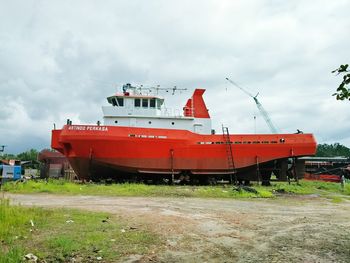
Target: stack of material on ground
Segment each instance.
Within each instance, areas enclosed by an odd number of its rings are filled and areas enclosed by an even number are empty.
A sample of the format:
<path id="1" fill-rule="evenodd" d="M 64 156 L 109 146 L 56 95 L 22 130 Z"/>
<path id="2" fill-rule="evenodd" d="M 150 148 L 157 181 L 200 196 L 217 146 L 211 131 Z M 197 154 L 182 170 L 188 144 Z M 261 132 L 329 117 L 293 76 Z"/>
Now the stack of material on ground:
<path id="1" fill-rule="evenodd" d="M 38 167 L 39 162 L 34 160 L 31 160 L 27 161 L 21 161 L 22 173 L 23 174 L 25 179 L 30 179 L 37 178 L 39 174 L 39 170 L 36 168 L 34 167 Z M 24 170 L 24 175 L 23 173 Z"/>
<path id="2" fill-rule="evenodd" d="M 24 171 L 24 176 L 27 178 L 34 178 L 38 176 L 38 169 L 28 168 L 26 168 L 24 169 L 25 173 Z"/>
<path id="3" fill-rule="evenodd" d="M 299 159 L 305 160 L 305 174 L 304 179 L 311 180 L 317 180 L 333 182 L 340 182 L 342 176 L 350 180 L 350 158 L 342 157 L 304 157 Z"/>
<path id="4" fill-rule="evenodd" d="M 39 153 L 38 158 L 38 159 L 43 165 L 40 172 L 40 177 L 43 178 L 59 178 L 63 177 L 68 180 L 73 180 L 76 176 L 74 172 L 70 166 L 68 161 L 66 157 L 60 153 L 59 152 L 46 149 L 44 149 Z"/>

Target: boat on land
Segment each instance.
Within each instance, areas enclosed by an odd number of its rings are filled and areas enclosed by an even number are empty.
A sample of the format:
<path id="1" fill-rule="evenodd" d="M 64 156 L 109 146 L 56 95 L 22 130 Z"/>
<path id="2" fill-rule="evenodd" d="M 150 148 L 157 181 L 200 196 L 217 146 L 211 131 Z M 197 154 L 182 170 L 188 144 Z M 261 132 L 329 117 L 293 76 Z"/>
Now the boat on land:
<path id="1" fill-rule="evenodd" d="M 66 156 L 75 172 L 80 179 L 97 181 L 103 179 L 111 179 L 117 181 L 131 181 L 152 180 L 156 182 L 164 180 L 172 181 L 213 182 L 220 180 L 227 180 L 232 182 L 257 180 L 268 182 L 273 172 L 278 180 L 285 180 L 292 174 L 297 177 L 303 174 L 303 169 L 298 164 L 297 157 L 314 155 L 316 150 L 316 142 L 313 134 L 230 134 L 227 127 L 222 127 L 222 133 L 218 134 L 212 129 L 210 116 L 203 98 L 205 89 L 195 89 L 192 96 L 188 99 L 180 114 L 171 114 L 168 109 L 164 107 L 164 99 L 156 94 L 145 94 L 141 91 L 127 83 L 123 88 L 123 92 L 115 94 L 107 98 L 109 105 L 102 107 L 104 124 L 88 125 L 73 125 L 69 119 L 62 129 L 52 129 L 52 147 Z"/>

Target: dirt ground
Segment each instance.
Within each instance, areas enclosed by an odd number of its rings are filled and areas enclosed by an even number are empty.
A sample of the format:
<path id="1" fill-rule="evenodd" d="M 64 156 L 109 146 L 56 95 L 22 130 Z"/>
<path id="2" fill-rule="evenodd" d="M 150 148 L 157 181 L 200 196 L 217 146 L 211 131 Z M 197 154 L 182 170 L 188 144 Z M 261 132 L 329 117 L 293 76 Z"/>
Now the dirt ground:
<path id="1" fill-rule="evenodd" d="M 231 200 L 223 199 L 127 197 L 69 196 L 63 196 L 40 194 L 23 195 L 15 194 L 5 194 L 13 202 L 28 206 L 76 208 L 95 211 L 103 211 L 115 214 L 128 220 L 132 226 L 151 230 L 161 235 L 165 243 L 148 255 L 132 255 L 128 258 L 123 259 L 123 262 L 321 262 L 350 262 L 350 204 L 348 200 L 338 203 L 316 196 L 285 196 L 272 199 Z"/>

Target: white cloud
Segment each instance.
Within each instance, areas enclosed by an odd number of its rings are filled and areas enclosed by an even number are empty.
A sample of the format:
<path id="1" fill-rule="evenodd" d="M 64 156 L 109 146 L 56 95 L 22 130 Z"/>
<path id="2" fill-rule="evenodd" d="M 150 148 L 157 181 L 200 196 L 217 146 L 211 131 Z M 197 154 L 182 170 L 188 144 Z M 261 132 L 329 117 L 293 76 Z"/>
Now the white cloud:
<path id="1" fill-rule="evenodd" d="M 177 86 L 191 90 L 199 86 L 207 89 L 206 97 L 215 128 L 219 131 L 222 123 L 229 126 L 231 132 L 255 132 L 253 115 L 257 115 L 256 132 L 268 132 L 268 128 L 259 114 L 253 101 L 240 91 L 225 81 L 225 77 L 230 77 L 254 93 L 260 92 L 259 98 L 277 127 L 284 132 L 294 132 L 296 128 L 315 133 L 318 142 L 339 142 L 350 146 L 349 102 L 337 102 L 332 95 L 340 80 L 329 72 L 350 58 L 347 31 L 350 27 L 349 1 L 343 0 L 330 2 L 325 0 L 316 2 L 300 1 L 283 2 L 279 1 L 119 1 L 33 1 L 1 1 L 0 48 L 0 88 L 2 101 L 0 105 L 0 143 L 9 145 L 8 151 L 19 152 L 31 147 L 40 148 L 49 146 L 51 124 L 63 125 L 67 117 L 78 123 L 94 123 L 102 118 L 100 106 L 108 95 L 114 93 L 116 88 L 126 82 L 148 85 L 160 84 L 165 87 Z M 188 91 L 177 98 L 171 98 L 169 103 L 180 109 L 192 92 Z"/>

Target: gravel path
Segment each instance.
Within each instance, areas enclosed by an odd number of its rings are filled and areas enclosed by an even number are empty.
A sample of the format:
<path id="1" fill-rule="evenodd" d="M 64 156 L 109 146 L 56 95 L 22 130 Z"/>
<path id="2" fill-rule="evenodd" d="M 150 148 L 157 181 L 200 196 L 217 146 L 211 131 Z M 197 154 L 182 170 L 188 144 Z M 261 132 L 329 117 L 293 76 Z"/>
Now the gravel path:
<path id="1" fill-rule="evenodd" d="M 133 262 L 257 262 L 350 262 L 350 202 L 333 203 L 329 200 L 314 196 L 300 197 L 292 196 L 273 199 L 230 200 L 225 199 L 127 197 L 75 196 L 65 196 L 42 194 L 5 194 L 14 203 L 30 206 L 75 208 L 93 211 L 105 211 L 126 218 L 130 223 L 139 227 L 149 229 L 161 235 L 164 239 L 164 245 L 151 255 L 133 255 L 124 261 Z"/>

